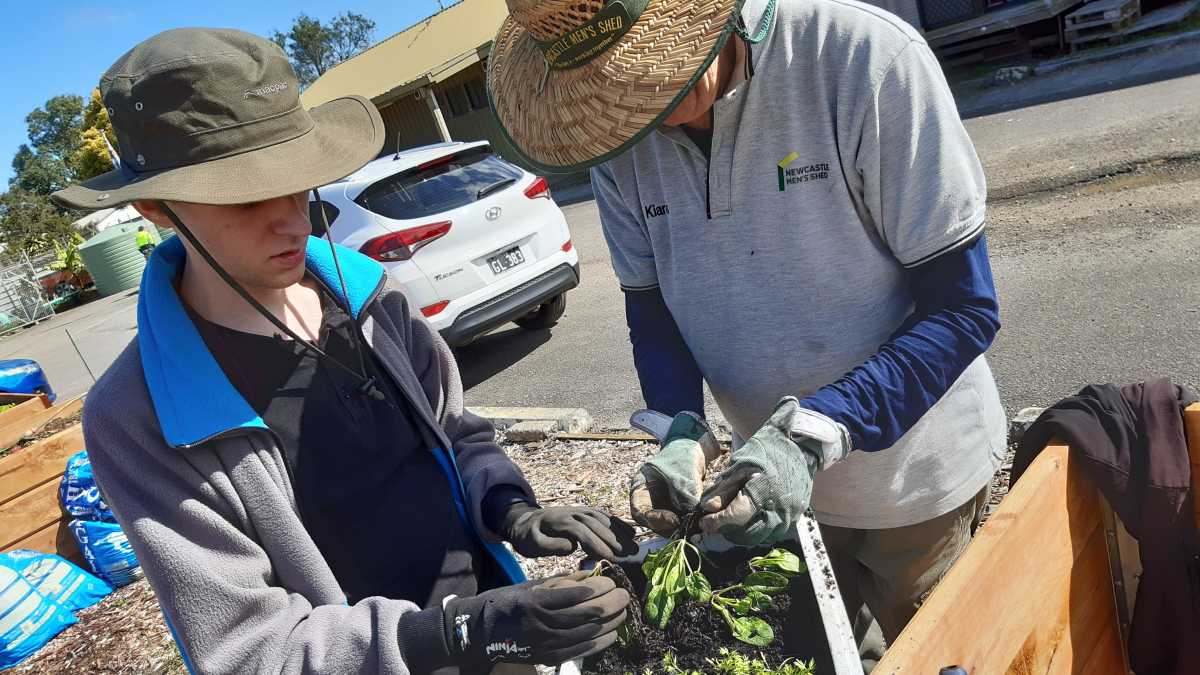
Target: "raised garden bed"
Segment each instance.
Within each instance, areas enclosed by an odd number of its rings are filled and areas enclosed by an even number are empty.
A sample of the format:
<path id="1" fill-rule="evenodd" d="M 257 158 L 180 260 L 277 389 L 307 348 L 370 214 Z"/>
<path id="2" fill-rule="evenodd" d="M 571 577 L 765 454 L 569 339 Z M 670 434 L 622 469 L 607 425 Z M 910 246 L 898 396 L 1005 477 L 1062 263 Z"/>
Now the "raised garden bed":
<path id="1" fill-rule="evenodd" d="M 764 568 L 748 564 L 751 559 L 771 553 L 767 548 L 753 550 L 739 549 L 718 553 L 704 553 L 700 559 L 688 551 L 690 569 L 698 567 L 708 583 L 698 594 L 682 593 L 662 630 L 655 624 L 664 604 L 662 597 L 647 592 L 647 578 L 641 563 L 629 562 L 600 570 L 631 593 L 629 627 L 620 642 L 585 662 L 583 672 L 589 675 L 664 673 L 668 675 L 702 673 L 706 674 L 741 673 L 797 675 L 813 672 L 834 673 L 833 666 L 810 581 L 804 571 L 785 579 L 783 588 L 756 602 L 747 602 L 746 586 L 754 586 L 752 574 Z M 743 636 L 758 645 L 734 638 L 731 623 L 736 623 Z M 719 597 L 726 610 L 714 608 L 713 596 Z M 759 619 L 773 639 L 765 640 Z M 799 558 L 799 547 L 790 552 Z"/>

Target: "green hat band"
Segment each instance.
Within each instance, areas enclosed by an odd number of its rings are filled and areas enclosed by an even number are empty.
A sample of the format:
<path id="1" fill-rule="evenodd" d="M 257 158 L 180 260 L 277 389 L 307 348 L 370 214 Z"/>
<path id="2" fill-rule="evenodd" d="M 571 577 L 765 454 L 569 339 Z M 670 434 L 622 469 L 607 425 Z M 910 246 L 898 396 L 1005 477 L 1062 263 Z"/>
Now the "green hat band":
<path id="1" fill-rule="evenodd" d="M 535 41 L 542 52 L 549 68 L 553 70 L 569 70 L 589 63 L 615 43 L 630 30 L 647 7 L 649 0 L 612 0 L 588 22 L 551 41 Z"/>

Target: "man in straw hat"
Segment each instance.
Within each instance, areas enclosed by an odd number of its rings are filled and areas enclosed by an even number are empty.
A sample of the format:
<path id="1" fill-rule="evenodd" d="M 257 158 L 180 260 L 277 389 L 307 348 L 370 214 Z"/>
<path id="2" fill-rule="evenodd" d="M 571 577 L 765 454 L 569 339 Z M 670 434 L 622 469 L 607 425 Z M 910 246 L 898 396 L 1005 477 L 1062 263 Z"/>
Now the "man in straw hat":
<path id="1" fill-rule="evenodd" d="M 610 558 L 636 550 L 631 527 L 591 508 L 539 508 L 521 472 L 496 444 L 491 424 L 465 411 L 459 374 L 448 347 L 389 283 L 381 265 L 360 254 L 311 238 L 307 192 L 356 170 L 380 152 L 385 130 L 375 106 L 358 96 L 338 99 L 308 111 L 299 105 L 297 80 L 282 50 L 265 39 L 234 30 L 180 29 L 150 38 L 119 58 L 99 85 L 119 143 L 118 169 L 55 194 L 60 204 L 94 210 L 131 202 L 147 220 L 180 234 L 155 249 L 143 278 L 138 307 L 139 334 L 89 393 L 83 424 L 95 474 L 156 592 L 189 670 L 209 672 L 488 672 L 496 664 L 560 663 L 612 644 L 629 596 L 604 578 L 563 577 L 527 583 L 503 540 L 525 556 L 560 555 L 581 546 L 594 556 Z"/>
<path id="2" fill-rule="evenodd" d="M 547 172 L 589 168 L 615 271 L 623 289 L 635 363 L 648 407 L 677 417 L 663 449 L 631 479 L 631 507 L 638 521 L 667 533 L 698 508 L 700 528 L 747 546 L 787 539 L 799 514 L 811 506 L 820 523 L 868 664 L 883 645 L 864 637 L 875 622 L 892 641 L 964 548 L 981 516 L 992 477 L 1005 448 L 1005 418 L 984 353 L 999 329 L 998 308 L 983 235 L 986 191 L 983 173 L 935 57 L 915 29 L 888 13 L 850 0 L 508 0 L 510 16 L 496 38 L 489 66 L 489 86 L 498 120 L 527 162 Z M 736 434 L 729 468 L 704 492 L 705 468 L 719 452 L 701 419 L 704 381 Z"/>

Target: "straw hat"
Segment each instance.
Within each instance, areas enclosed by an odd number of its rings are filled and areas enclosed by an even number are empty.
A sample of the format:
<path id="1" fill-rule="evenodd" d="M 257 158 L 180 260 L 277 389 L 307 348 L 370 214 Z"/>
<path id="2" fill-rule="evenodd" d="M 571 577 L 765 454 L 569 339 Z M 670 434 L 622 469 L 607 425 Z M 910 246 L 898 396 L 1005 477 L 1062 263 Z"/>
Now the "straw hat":
<path id="1" fill-rule="evenodd" d="M 742 0 L 506 0 L 510 13 L 495 39 L 488 65 L 488 89 L 496 119 L 509 141 L 525 160 L 540 170 L 553 173 L 577 171 L 609 159 L 636 143 L 671 113 L 719 53 L 735 27 Z"/>
<path id="2" fill-rule="evenodd" d="M 374 104 L 359 96 L 340 98 L 307 111 L 300 103 L 298 81 L 288 59 L 277 45 L 259 36 L 235 30 L 190 28 L 170 30 L 143 41 L 119 59 L 101 78 L 100 91 L 117 138 L 121 165 L 112 171 L 54 193 L 53 198 L 61 204 L 80 209 L 104 209 L 137 200 L 169 200 L 209 204 L 247 203 L 300 192 L 334 182 L 358 169 L 377 155 L 385 139 L 384 124 Z"/>

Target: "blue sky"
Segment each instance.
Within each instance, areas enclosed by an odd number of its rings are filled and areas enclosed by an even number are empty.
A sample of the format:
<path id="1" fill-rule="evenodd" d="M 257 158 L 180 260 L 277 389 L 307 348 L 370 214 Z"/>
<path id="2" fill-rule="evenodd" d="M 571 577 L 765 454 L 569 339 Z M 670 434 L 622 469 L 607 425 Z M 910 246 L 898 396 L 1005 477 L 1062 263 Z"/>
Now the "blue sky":
<path id="1" fill-rule="evenodd" d="M 266 36 L 275 29 L 284 31 L 301 11 L 324 21 L 347 10 L 359 13 L 375 21 L 377 42 L 438 11 L 438 0 L 152 0 L 99 2 L 95 0 L 27 0 L 4 3 L 3 14 L 7 28 L 0 46 L 3 94 L 0 98 L 0 191 L 6 190 L 11 173 L 11 159 L 19 145 L 27 141 L 26 114 L 57 94 L 72 93 L 87 97 L 103 72 L 123 53 L 142 40 L 166 29 L 189 26 L 232 27 Z M 458 0 L 442 0 L 447 8 Z"/>

